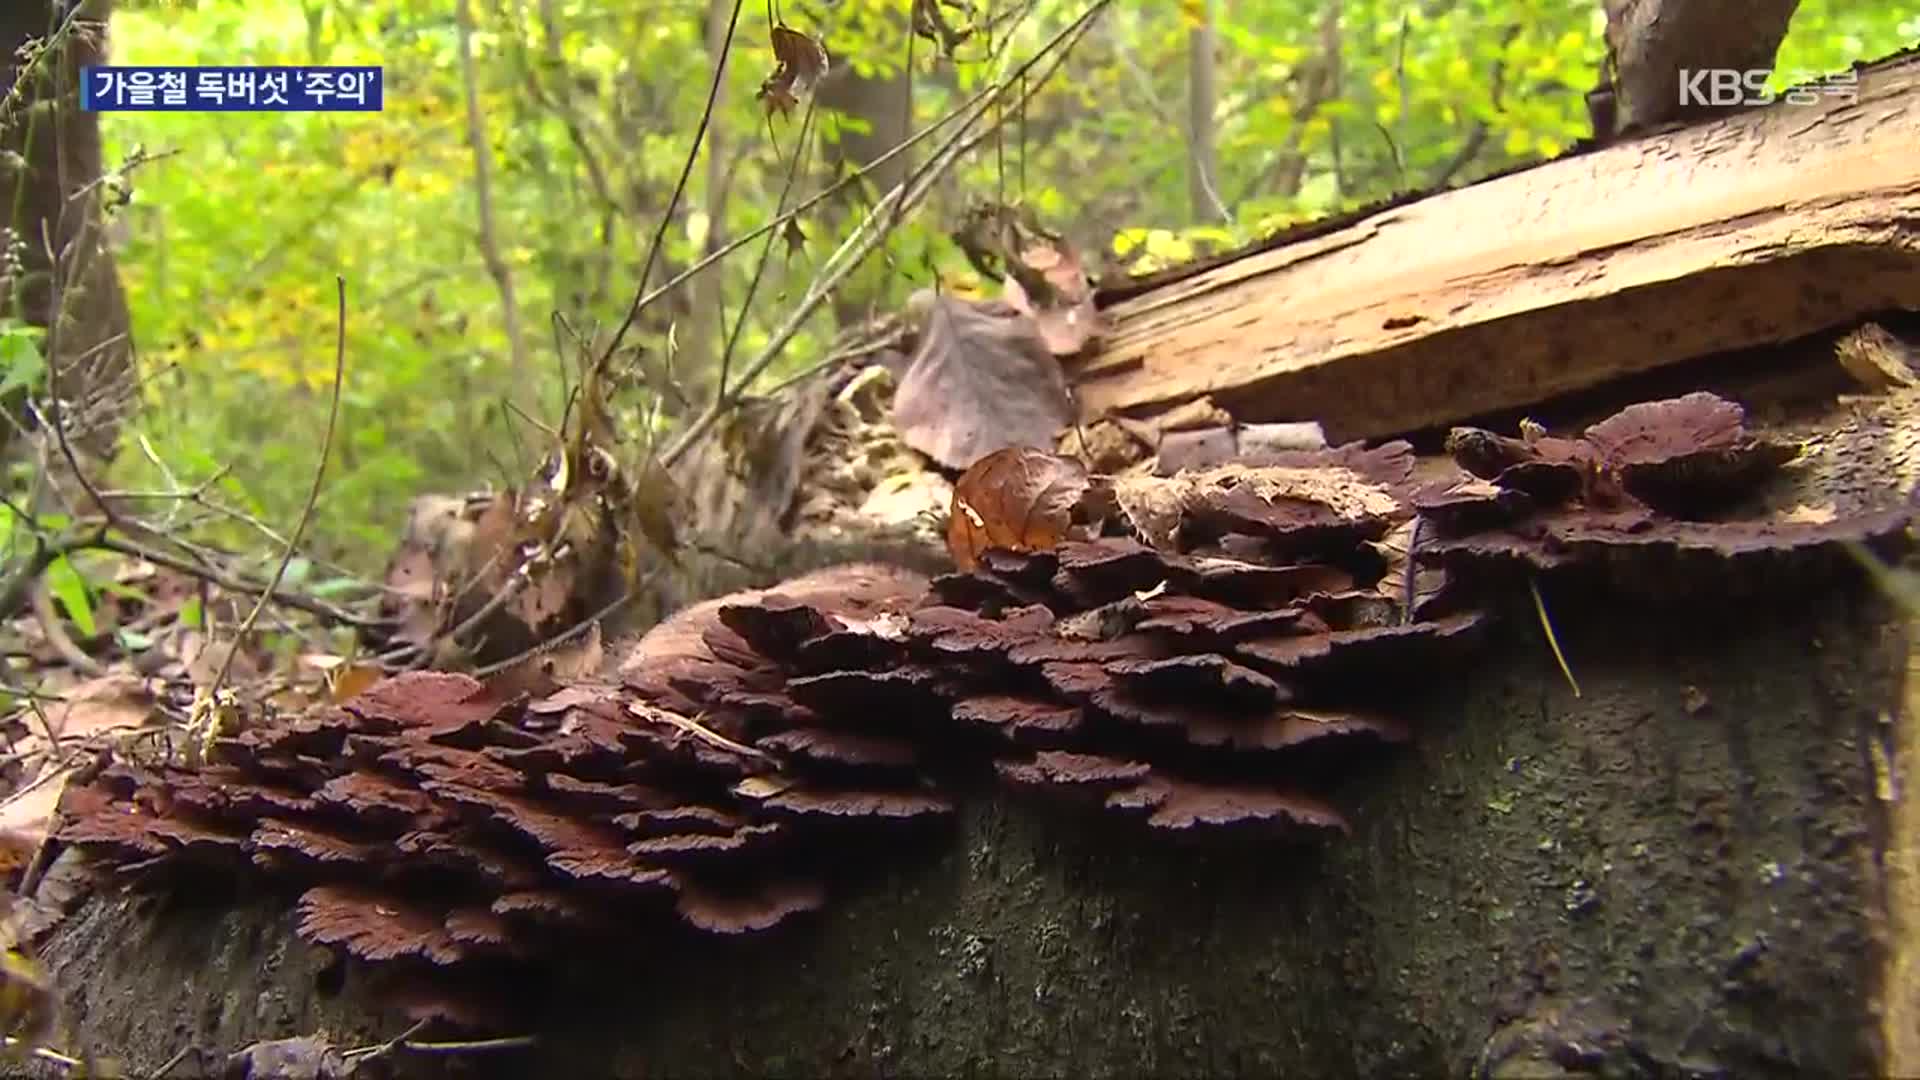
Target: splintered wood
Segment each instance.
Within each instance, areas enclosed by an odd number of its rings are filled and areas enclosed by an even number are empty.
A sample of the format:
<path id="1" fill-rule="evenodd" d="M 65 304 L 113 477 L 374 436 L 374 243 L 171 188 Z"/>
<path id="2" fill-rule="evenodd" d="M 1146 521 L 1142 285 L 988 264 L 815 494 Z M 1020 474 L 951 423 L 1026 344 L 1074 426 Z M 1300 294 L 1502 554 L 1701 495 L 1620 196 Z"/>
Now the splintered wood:
<path id="1" fill-rule="evenodd" d="M 1084 420 L 1112 413 L 1142 414 L 1208 394 L 1243 421 L 1319 420 L 1334 442 L 1402 433 L 1535 402 L 1687 359 L 1797 338 L 1886 310 L 1920 307 L 1920 157 L 1914 141 L 1920 106 L 1920 58 L 1909 55 L 1861 71 L 1855 103 L 1829 95 L 1810 105 L 1781 103 L 1554 162 L 1380 212 L 1339 231 L 1227 263 L 1111 306 L 1105 347 L 1071 370 Z"/>

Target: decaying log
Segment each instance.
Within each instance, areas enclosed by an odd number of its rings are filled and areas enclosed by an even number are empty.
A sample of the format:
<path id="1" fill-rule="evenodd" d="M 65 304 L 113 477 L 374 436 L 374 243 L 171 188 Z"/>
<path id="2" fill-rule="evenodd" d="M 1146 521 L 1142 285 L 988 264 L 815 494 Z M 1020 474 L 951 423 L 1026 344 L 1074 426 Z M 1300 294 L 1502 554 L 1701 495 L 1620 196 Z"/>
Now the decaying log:
<path id="1" fill-rule="evenodd" d="M 1903 650 L 1874 594 L 1837 580 L 1803 600 L 1690 608 L 1626 605 L 1605 593 L 1551 591 L 1556 626 L 1583 684 L 1575 699 L 1555 671 L 1523 601 L 1507 612 L 1481 660 L 1411 701 L 1412 750 L 1350 777 L 1352 837 L 1317 852 L 1190 851 L 1143 843 L 1134 830 L 1072 827 L 1033 804 L 966 799 L 951 846 L 850 890 L 811 921 L 735 943 L 650 935 L 618 951 L 552 953 L 553 974 L 521 984 L 520 999 L 537 1010 L 501 1033 L 541 1035 L 534 1052 L 467 1064 L 503 1076 L 1431 1076 L 1561 1074 L 1559 1062 L 1628 1075 L 1887 1075 L 1872 998 L 1890 950 L 1878 935 L 1882 808 L 1868 749 L 1897 703 Z M 286 899 L 207 877 L 221 891 L 162 905 L 109 895 L 87 903 L 47 946 L 78 1025 L 142 1076 L 189 1042 L 219 1050 L 318 1029 L 343 1046 L 381 1042 L 405 1028 L 370 995 L 367 973 L 292 940 Z M 438 1077 L 444 1060 L 399 1062 Z"/>
<path id="2" fill-rule="evenodd" d="M 1795 338 L 1887 310 L 1920 308 L 1920 156 L 1913 153 L 1914 116 L 1920 113 L 1920 56 L 1908 55 L 1860 71 L 1857 104 L 1826 95 L 1810 106 L 1786 102 L 1586 153 L 1382 211 L 1336 231 L 1220 265 L 1110 306 L 1107 343 L 1071 373 L 1085 418 L 1150 411 L 1208 394 L 1242 421 L 1318 420 L 1333 441 L 1393 435 L 1522 405 L 1696 357 Z"/>
<path id="3" fill-rule="evenodd" d="M 646 635 L 606 677 L 554 685 L 408 674 L 344 704 L 242 731 L 196 771 L 127 757 L 70 786 L 57 837 L 170 911 L 164 924 L 111 886 L 89 901 L 46 945 L 79 1028 L 149 1069 L 189 1037 L 207 1044 L 365 1027 L 381 1007 L 490 1035 L 541 1031 L 537 1068 L 594 1075 L 925 1072 L 1228 1073 L 1534 1072 L 1547 1063 L 1771 1074 L 1875 1071 L 1888 1062 L 1877 999 L 1903 945 L 1876 945 L 1889 800 L 1876 797 L 1907 653 L 1839 546 L 1903 534 L 1919 444 L 1912 393 L 1882 401 L 1811 449 L 1747 428 L 1739 407 L 1705 394 L 1633 407 L 1574 435 L 1457 430 L 1452 461 L 1415 463 L 1406 444 L 1309 452 L 1168 478 L 1117 478 L 1105 532 L 1034 551 L 985 550 L 971 572 L 932 580 L 889 567 L 845 567 L 691 608 Z M 1539 580 L 1586 690 L 1569 695 L 1545 657 L 1517 572 Z M 337 956 L 331 969 L 284 945 L 287 926 Z M 1876 484 L 1847 470 L 1867 439 L 1881 445 Z M 203 917 L 182 920 L 179 899 L 227 891 Z M 117 943 L 207 932 L 131 957 Z M 148 996 L 151 981 L 190 973 L 189 992 Z M 236 992 L 258 1007 L 208 1009 Z"/>

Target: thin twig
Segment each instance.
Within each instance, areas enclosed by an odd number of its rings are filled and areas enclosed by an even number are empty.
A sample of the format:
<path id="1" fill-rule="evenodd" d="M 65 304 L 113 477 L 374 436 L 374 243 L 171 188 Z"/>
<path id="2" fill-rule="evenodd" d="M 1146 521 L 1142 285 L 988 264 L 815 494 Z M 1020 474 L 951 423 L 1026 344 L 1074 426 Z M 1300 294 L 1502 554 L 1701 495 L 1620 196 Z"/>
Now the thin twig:
<path id="1" fill-rule="evenodd" d="M 682 716 L 669 710 L 636 701 L 628 703 L 628 711 L 641 719 L 670 725 L 694 735 L 715 746 L 740 755 L 764 761 L 775 761 L 772 756 L 756 748 L 739 743 L 709 729 L 696 720 Z"/>
<path id="2" fill-rule="evenodd" d="M 715 386 L 715 399 L 722 399 L 726 391 L 732 361 L 753 304 L 779 235 L 775 233 L 769 233 L 740 307 L 740 312 L 728 337 L 720 359 L 719 376 Z M 777 200 L 775 217 L 784 212 L 808 146 L 818 97 L 810 94 L 786 177 Z"/>
<path id="3" fill-rule="evenodd" d="M 389 1043 L 376 1046 L 354 1048 L 343 1052 L 342 1057 L 351 1061 L 355 1059 L 372 1060 L 394 1050 L 403 1050 L 410 1053 L 452 1055 L 470 1053 L 480 1053 L 523 1048 L 537 1045 L 538 1037 L 534 1035 L 502 1037 L 480 1040 L 433 1042 L 417 1042 L 408 1037 L 413 1031 Z"/>
<path id="4" fill-rule="evenodd" d="M 559 634 L 500 661 L 475 669 L 472 673 L 475 678 L 484 678 L 513 666 L 535 655 L 557 648 L 583 633 L 602 620 L 609 617 L 632 600 L 636 590 L 629 589 L 623 592 L 614 600 Z M 644 587 L 644 579 L 638 587 Z"/>
<path id="5" fill-rule="evenodd" d="M 988 85 L 920 131 L 861 167 L 854 170 L 799 204 L 756 228 L 730 241 L 641 297 L 638 306 L 642 311 L 715 263 L 727 257 L 757 239 L 784 227 L 824 201 L 863 181 L 882 166 L 956 120 L 968 115 L 994 92 L 996 87 Z"/>
<path id="6" fill-rule="evenodd" d="M 210 697 L 217 699 L 233 663 L 273 593 L 277 589 L 312 518 L 324 481 L 326 469 L 338 422 L 344 377 L 346 334 L 346 289 L 344 277 L 336 276 L 337 304 L 336 339 L 336 357 L 329 415 L 310 491 L 294 530 L 266 590 L 261 593 L 239 630 L 211 686 Z"/>
<path id="7" fill-rule="evenodd" d="M 403 1044 L 403 1049 L 413 1053 L 444 1054 L 476 1053 L 530 1047 L 538 1044 L 538 1036 L 524 1035 L 480 1040 L 438 1042 L 420 1042 L 408 1041 Z"/>
<path id="8" fill-rule="evenodd" d="M 773 361 L 827 298 L 885 240 L 904 215 L 928 195 L 936 183 L 963 155 L 992 135 L 992 130 L 975 134 L 972 129 L 1012 87 L 1018 79 L 1058 50 L 1060 55 L 1048 72 L 1050 76 L 1094 17 L 1107 7 L 1112 0 L 1095 0 L 1082 15 L 1043 44 L 1033 56 L 975 100 L 982 104 L 943 144 L 917 174 L 901 182 L 884 196 L 843 244 L 822 265 L 821 273 L 789 316 L 776 329 L 759 355 L 744 369 L 735 387 L 708 407 L 681 432 L 661 456 L 662 465 L 671 468 L 699 440 Z"/>
<path id="9" fill-rule="evenodd" d="M 342 1053 L 342 1058 L 351 1060 L 356 1058 L 360 1059 L 355 1066 L 355 1071 L 369 1062 L 375 1061 L 392 1054 L 399 1049 L 413 1036 L 419 1033 L 427 1027 L 430 1021 L 425 1018 L 416 1022 L 401 1034 L 385 1043 L 374 1046 L 351 1049 Z"/>
<path id="10" fill-rule="evenodd" d="M 149 1075 L 148 1080 L 161 1080 L 184 1060 L 196 1048 L 191 1044 L 182 1047 L 171 1057 L 157 1069 Z"/>
<path id="11" fill-rule="evenodd" d="M 699 155 L 717 103 L 727 66 L 723 59 L 729 54 L 744 0 L 735 0 L 726 35 L 720 50 L 722 59 L 715 66 L 701 118 L 681 173 L 649 245 L 634 298 L 625 317 L 600 358 L 601 366 L 608 364 L 617 353 L 622 342 L 641 312 L 650 276 Z"/>
<path id="12" fill-rule="evenodd" d="M 1536 612 L 1551 650 L 1575 698 L 1581 697 L 1581 690 L 1562 651 L 1550 620 L 1536 579 L 1530 575 L 1529 584 Z"/>
<path id="13" fill-rule="evenodd" d="M 108 534 L 83 544 L 78 548 L 109 551 L 150 562 L 233 592 L 270 595 L 274 601 L 336 623 L 363 629 L 385 625 L 388 621 L 355 613 L 315 598 L 281 589 L 248 582 L 206 563 L 197 563 Z"/>

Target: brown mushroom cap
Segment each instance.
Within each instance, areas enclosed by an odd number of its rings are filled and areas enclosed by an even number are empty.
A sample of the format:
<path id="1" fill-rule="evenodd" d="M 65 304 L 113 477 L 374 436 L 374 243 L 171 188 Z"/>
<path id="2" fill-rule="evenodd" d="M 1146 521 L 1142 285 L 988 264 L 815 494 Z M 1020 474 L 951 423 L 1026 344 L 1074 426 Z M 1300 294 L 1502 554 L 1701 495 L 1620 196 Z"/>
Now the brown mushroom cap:
<path id="1" fill-rule="evenodd" d="M 788 880 L 765 883 L 748 890 L 722 890 L 689 884 L 681 894 L 676 908 L 683 919 L 696 928 L 715 934 L 739 934 L 766 930 L 795 915 L 819 909 L 825 902 L 825 889 L 818 881 Z"/>
<path id="2" fill-rule="evenodd" d="M 1105 794 L 1145 779 L 1151 773 L 1151 766 L 1143 762 L 1129 761 L 1096 755 L 1046 750 L 1027 761 L 1004 761 L 996 763 L 996 770 L 1002 779 L 1014 786 L 1031 789 L 1084 791 Z"/>
<path id="3" fill-rule="evenodd" d="M 1253 787 L 1201 784 L 1155 776 L 1137 785 L 1114 792 L 1107 799 L 1107 807 L 1131 815 L 1144 815 L 1152 828 L 1190 835 L 1218 832 L 1320 830 L 1350 832 L 1345 819 L 1333 807 L 1308 795 Z"/>
<path id="4" fill-rule="evenodd" d="M 323 885 L 307 890 L 299 899 L 296 933 L 305 940 L 344 948 L 351 955 L 371 961 L 416 957 L 440 965 L 456 964 L 466 956 L 465 949 L 446 932 L 444 913 L 431 912 L 377 890 L 351 885 Z"/>

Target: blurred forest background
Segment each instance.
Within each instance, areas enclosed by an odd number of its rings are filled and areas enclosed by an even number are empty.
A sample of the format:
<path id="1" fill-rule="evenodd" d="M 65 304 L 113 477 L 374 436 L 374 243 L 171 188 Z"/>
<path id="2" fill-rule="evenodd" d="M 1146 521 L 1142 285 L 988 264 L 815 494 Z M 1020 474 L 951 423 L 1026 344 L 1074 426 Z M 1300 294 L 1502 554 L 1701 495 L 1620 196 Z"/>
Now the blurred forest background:
<path id="1" fill-rule="evenodd" d="M 187 488 L 212 476 L 230 504 L 287 529 L 300 516 L 327 421 L 334 358 L 336 274 L 349 284 L 342 424 L 307 551 L 375 575 L 413 494 L 521 483 L 541 451 L 540 422 L 557 422 L 563 395 L 554 313 L 582 332 L 617 325 L 631 301 L 642 260 L 691 147 L 733 5 L 725 0 L 275 0 L 123 0 L 112 17 L 112 62 L 140 64 L 382 64 L 387 104 L 380 114 L 114 114 L 103 117 L 111 240 L 130 306 L 143 400 L 125 430 L 113 482 L 125 488 Z M 822 357 L 840 324 L 895 307 L 920 286 L 979 287 L 949 235 L 975 197 L 1022 204 L 1071 239 L 1093 272 L 1147 268 L 1411 189 L 1460 182 L 1562 151 L 1591 130 L 1584 103 L 1604 51 L 1598 0 L 1172 0 L 1112 4 L 1049 83 L 963 164 L 786 348 L 764 378 L 774 381 Z M 940 116 L 1081 14 L 1085 0 L 941 6 L 960 41 L 909 40 L 902 0 L 786 0 L 776 17 L 825 41 L 834 63 L 815 110 L 772 116 L 755 91 L 773 68 L 769 7 L 746 4 L 712 123 L 651 281 L 657 284 L 759 227 Z M 668 428 L 705 403 L 729 337 L 738 335 L 733 370 L 760 349 L 858 218 L 900 176 L 899 159 L 780 230 L 750 305 L 761 241 L 713 265 L 648 310 L 632 338 L 689 399 L 667 394 L 656 423 Z M 1776 83 L 1801 81 L 1894 51 L 1920 36 L 1920 19 L 1902 4 L 1803 0 L 1779 60 Z M 207 540 L 259 547 L 259 535 L 214 519 Z M 19 325 L 0 329 L 0 364 L 32 339 Z"/>

